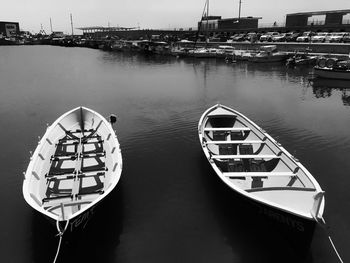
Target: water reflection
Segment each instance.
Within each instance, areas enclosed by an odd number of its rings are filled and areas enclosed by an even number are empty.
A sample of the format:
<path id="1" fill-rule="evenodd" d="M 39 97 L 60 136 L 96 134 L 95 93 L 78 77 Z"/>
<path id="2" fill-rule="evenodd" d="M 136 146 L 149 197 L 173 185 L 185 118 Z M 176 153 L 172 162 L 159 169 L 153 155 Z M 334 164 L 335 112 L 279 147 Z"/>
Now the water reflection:
<path id="1" fill-rule="evenodd" d="M 344 106 L 350 106 L 350 80 L 325 79 L 323 78 L 316 78 L 311 81 L 310 82 L 313 88 L 313 94 L 314 92 L 316 98 L 325 98 L 330 97 L 335 94 L 342 94 L 340 95 Z"/>
<path id="2" fill-rule="evenodd" d="M 220 227 L 221 234 L 226 238 L 226 242 L 232 248 L 232 254 L 231 258 L 232 262 L 280 262 L 282 257 L 284 262 L 313 262 L 306 260 L 310 255 L 306 252 L 310 243 L 302 245 L 295 247 L 292 243 L 288 241 L 288 236 L 282 233 L 277 223 L 258 213 L 259 209 L 243 197 L 237 194 L 223 183 L 211 168 L 204 156 L 198 159 L 198 166 L 200 169 L 202 184 L 206 191 L 207 202 L 209 203 L 214 217 Z M 259 260 L 257 261 L 256 255 L 259 255 Z M 273 253 L 265 253 L 270 250 Z"/>
<path id="3" fill-rule="evenodd" d="M 79 105 L 85 105 L 106 116 L 112 112 L 118 115 L 117 132 L 125 162 L 121 182 L 122 192 L 113 194 L 111 200 L 89 223 L 85 232 L 75 239 L 64 239 L 64 246 L 59 257 L 64 262 L 142 262 L 146 260 L 154 262 L 234 262 L 279 262 L 291 259 L 300 262 L 292 252 L 284 237 L 269 223 L 259 219 L 247 209 L 241 199 L 234 196 L 213 172 L 205 159 L 198 143 L 197 125 L 200 116 L 208 107 L 218 102 L 239 110 L 266 130 L 307 167 L 327 193 L 325 218 L 331 218 L 334 238 L 343 254 L 347 252 L 346 242 L 350 237 L 348 226 L 350 214 L 344 207 L 350 198 L 348 187 L 349 179 L 346 173 L 350 168 L 348 157 L 350 141 L 349 89 L 329 86 L 322 87 L 307 81 L 311 67 L 286 68 L 283 64 L 267 65 L 244 62 L 229 64 L 219 60 L 180 59 L 159 56 L 152 57 L 139 54 L 106 52 L 90 49 L 73 49 L 45 46 L 0 47 L 6 59 L 0 60 L 0 77 L 2 81 L 0 101 L 0 125 L 7 128 L 1 131 L 0 141 L 3 145 L 2 158 L 4 165 L 2 192 L 5 197 L 7 210 L 15 210 L 0 218 L 2 226 L 12 225 L 8 234 L 2 233 L 2 240 L 9 239 L 3 255 L 4 261 L 13 259 L 13 247 L 26 261 L 41 262 L 53 261 L 57 246 L 56 230 L 38 213 L 30 214 L 21 194 L 22 180 L 19 176 L 28 164 L 27 151 L 35 149 L 37 136 L 43 133 L 46 121 L 50 123 L 61 114 Z M 329 246 L 316 246 L 313 256 L 321 251 L 330 251 Z"/>

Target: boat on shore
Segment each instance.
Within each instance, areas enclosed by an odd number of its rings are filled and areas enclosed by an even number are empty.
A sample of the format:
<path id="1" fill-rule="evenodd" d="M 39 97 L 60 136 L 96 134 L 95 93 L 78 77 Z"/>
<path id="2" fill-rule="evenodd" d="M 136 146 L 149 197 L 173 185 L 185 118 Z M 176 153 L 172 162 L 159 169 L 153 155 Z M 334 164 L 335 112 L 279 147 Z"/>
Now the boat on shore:
<path id="1" fill-rule="evenodd" d="M 205 111 L 199 121 L 198 130 L 201 147 L 209 163 L 218 176 L 228 187 L 264 209 L 266 215 L 277 218 L 298 232 L 312 232 L 316 224 L 322 217 L 324 209 L 324 193 L 318 183 L 306 168 L 294 157 L 268 134 L 244 115 L 228 107 L 218 104 Z"/>
<path id="2" fill-rule="evenodd" d="M 320 78 L 334 79 L 345 80 L 350 80 L 350 59 L 346 60 L 334 59 L 320 59 L 317 64 L 314 68 L 314 75 L 315 75 Z"/>
<path id="3" fill-rule="evenodd" d="M 116 119 L 112 114 L 109 122 L 98 113 L 85 107 L 78 107 L 59 117 L 52 125 L 48 127 L 32 155 L 27 169 L 24 176 L 23 189 L 23 195 L 26 202 L 33 208 L 45 216 L 57 226 L 59 232 L 61 232 L 60 222 L 65 222 L 66 228 L 76 220 L 80 221 L 117 186 L 122 170 L 122 157 L 119 143 L 112 126 Z"/>

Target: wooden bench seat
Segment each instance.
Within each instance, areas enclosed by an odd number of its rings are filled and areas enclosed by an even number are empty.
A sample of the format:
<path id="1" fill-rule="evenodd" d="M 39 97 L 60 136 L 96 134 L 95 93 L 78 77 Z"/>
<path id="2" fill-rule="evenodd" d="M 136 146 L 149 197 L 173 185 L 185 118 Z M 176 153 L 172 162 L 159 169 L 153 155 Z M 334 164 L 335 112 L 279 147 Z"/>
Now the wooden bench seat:
<path id="1" fill-rule="evenodd" d="M 246 155 L 213 155 L 212 154 L 211 159 L 269 159 L 280 158 L 280 156 L 274 155 L 273 154 L 269 155 L 254 155 L 248 154 Z"/>
<path id="2" fill-rule="evenodd" d="M 206 144 L 260 144 L 265 143 L 265 141 L 257 140 L 229 140 L 225 141 L 225 140 L 223 141 L 207 141 Z"/>
<path id="3" fill-rule="evenodd" d="M 233 178 L 238 177 L 295 177 L 296 175 L 295 173 L 291 172 L 224 172 L 223 175 L 227 177 Z"/>
<path id="4" fill-rule="evenodd" d="M 222 128 L 204 128 L 204 131 L 250 131 L 251 129 L 247 127 L 227 127 Z"/>

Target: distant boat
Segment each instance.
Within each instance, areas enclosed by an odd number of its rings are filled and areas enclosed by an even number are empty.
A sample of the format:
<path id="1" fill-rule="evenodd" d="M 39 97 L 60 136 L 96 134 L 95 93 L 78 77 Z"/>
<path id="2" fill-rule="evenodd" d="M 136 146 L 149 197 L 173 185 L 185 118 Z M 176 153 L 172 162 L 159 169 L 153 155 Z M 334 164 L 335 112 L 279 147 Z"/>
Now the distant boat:
<path id="1" fill-rule="evenodd" d="M 52 221 L 55 221 L 60 232 L 60 222 L 73 223 L 73 219 L 81 221 L 91 209 L 106 197 L 116 186 L 120 178 L 122 170 L 122 158 L 119 143 L 111 124 L 116 118 L 111 116 L 111 123 L 95 111 L 84 107 L 78 107 L 64 114 L 48 127 L 30 159 L 23 183 L 23 192 L 24 198 L 29 205 Z"/>
<path id="2" fill-rule="evenodd" d="M 153 42 L 154 48 L 153 46 L 154 51 L 152 51 L 156 54 L 162 55 L 166 55 L 170 54 L 170 46 L 167 42 L 163 41 L 155 41 Z"/>
<path id="3" fill-rule="evenodd" d="M 193 51 L 192 56 L 198 58 L 216 58 L 218 55 L 218 50 L 215 48 L 198 48 Z"/>
<path id="4" fill-rule="evenodd" d="M 276 45 L 269 45 L 267 46 L 261 46 L 260 48 L 260 52 L 259 52 L 254 56 L 249 57 L 247 61 L 260 63 L 269 62 L 280 62 L 286 60 L 287 56 L 288 55 L 284 52 L 279 52 Z"/>
<path id="5" fill-rule="evenodd" d="M 291 66 L 306 65 L 310 65 L 315 64 L 318 58 L 318 56 L 313 55 L 309 55 L 309 51 L 311 51 L 312 50 L 306 49 L 303 53 L 295 52 L 295 53 L 292 57 L 288 58 L 286 62 L 286 66 Z"/>
<path id="6" fill-rule="evenodd" d="M 257 204 L 277 212 L 265 212 L 268 216 L 272 215 L 287 223 L 296 230 L 303 232 L 314 227 L 316 222 L 321 218 L 324 210 L 324 193 L 318 183 L 306 168 L 300 162 L 263 130 L 244 115 L 228 107 L 218 104 L 206 110 L 200 118 L 198 128 L 200 144 L 205 155 L 213 169 L 222 181 L 233 190 Z"/>
<path id="7" fill-rule="evenodd" d="M 172 47 L 170 49 L 170 54 L 177 57 L 186 57 L 193 53 L 194 47 L 195 42 L 186 40 L 181 40 L 181 41 L 174 43 Z"/>
<path id="8" fill-rule="evenodd" d="M 314 73 L 317 77 L 324 78 L 333 79 L 350 80 L 350 59 L 346 60 L 326 59 L 320 59 L 314 69 Z"/>
<path id="9" fill-rule="evenodd" d="M 235 47 L 231 46 L 223 45 L 219 45 L 217 49 L 217 57 L 222 58 L 228 58 L 228 57 L 232 58 L 234 57 Z"/>
<path id="10" fill-rule="evenodd" d="M 233 55 L 235 59 L 235 60 L 242 61 L 247 61 L 253 57 L 258 53 L 257 51 L 249 50 L 235 50 L 233 54 Z"/>
<path id="11" fill-rule="evenodd" d="M 124 41 L 116 40 L 114 42 L 113 40 L 110 46 L 111 50 L 114 51 L 123 51 L 123 48 L 125 44 Z"/>

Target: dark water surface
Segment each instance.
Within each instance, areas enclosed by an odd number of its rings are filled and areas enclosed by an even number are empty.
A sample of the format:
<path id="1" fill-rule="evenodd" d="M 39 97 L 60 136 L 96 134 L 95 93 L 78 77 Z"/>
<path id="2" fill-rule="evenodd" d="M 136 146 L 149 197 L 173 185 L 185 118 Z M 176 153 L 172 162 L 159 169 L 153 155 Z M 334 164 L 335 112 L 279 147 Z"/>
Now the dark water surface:
<path id="1" fill-rule="evenodd" d="M 324 216 L 330 227 L 329 231 L 345 262 L 349 261 L 350 219 L 350 86 L 346 83 L 322 82 L 308 83 L 309 68 L 288 69 L 281 65 L 226 64 L 221 61 L 147 57 L 135 54 L 112 53 L 89 49 L 42 46 L 24 46 L 20 47 L 0 47 L 0 105 L 1 185 L 0 189 L 1 211 L 0 249 L 2 262 L 52 262 L 56 251 L 58 240 L 55 227 L 26 204 L 22 196 L 22 174 L 29 162 L 29 151 L 35 149 L 38 136 L 43 135 L 47 123 L 51 123 L 63 113 L 80 105 L 90 107 L 105 116 L 115 112 L 118 117 L 117 134 L 121 144 L 124 163 L 122 178 L 116 189 L 91 219 L 82 234 L 64 237 L 59 262 L 266 262 L 338 262 L 325 234 L 316 235 L 307 255 L 300 255 L 290 244 L 287 237 L 275 229 L 273 222 L 262 220 L 247 208 L 241 198 L 233 194 L 215 175 L 202 153 L 197 134 L 198 121 L 204 110 L 218 102 L 236 109 L 260 125 L 301 161 L 315 177 L 326 192 L 326 207 Z"/>

